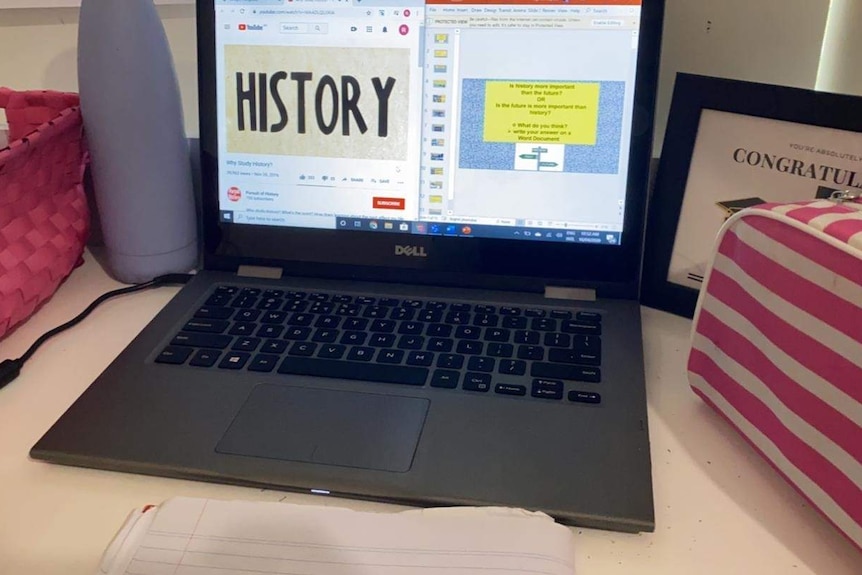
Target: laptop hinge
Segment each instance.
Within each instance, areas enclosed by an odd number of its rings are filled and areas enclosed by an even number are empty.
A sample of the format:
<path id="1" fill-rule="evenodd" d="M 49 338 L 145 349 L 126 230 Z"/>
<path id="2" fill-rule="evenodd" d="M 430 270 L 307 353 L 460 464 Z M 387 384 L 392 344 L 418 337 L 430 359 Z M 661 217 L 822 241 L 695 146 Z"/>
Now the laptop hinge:
<path id="1" fill-rule="evenodd" d="M 283 272 L 282 268 L 260 266 L 244 265 L 240 265 L 237 270 L 237 276 L 262 279 L 281 279 Z"/>
<path id="2" fill-rule="evenodd" d="M 548 299 L 558 299 L 576 301 L 596 301 L 597 298 L 595 289 L 583 288 L 578 288 L 550 286 L 545 287 L 544 297 Z"/>

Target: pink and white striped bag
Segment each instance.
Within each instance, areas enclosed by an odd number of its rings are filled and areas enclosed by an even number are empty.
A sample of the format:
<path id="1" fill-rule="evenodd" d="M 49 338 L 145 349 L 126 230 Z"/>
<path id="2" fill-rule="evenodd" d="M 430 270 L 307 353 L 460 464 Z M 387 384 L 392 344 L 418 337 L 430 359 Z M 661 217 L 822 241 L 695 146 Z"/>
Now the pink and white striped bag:
<path id="1" fill-rule="evenodd" d="M 706 276 L 695 313 L 688 367 L 689 382 L 694 391 L 734 426 L 762 456 L 861 550 L 862 546 L 862 198 L 845 193 L 845 201 L 820 200 L 790 204 L 765 204 L 739 212 L 727 221 L 717 237 L 712 265 Z"/>

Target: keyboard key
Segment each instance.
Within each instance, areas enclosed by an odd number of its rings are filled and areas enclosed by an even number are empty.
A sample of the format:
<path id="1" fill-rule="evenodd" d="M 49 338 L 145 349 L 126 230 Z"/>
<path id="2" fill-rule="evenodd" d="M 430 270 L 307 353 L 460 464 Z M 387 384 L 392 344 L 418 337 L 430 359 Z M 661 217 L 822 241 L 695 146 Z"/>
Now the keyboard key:
<path id="1" fill-rule="evenodd" d="M 221 333 L 225 331 L 231 323 L 224 320 L 192 319 L 186 323 L 182 329 L 185 331 L 207 333 Z"/>
<path id="2" fill-rule="evenodd" d="M 537 362 L 532 364 L 530 373 L 532 377 L 562 379 L 586 382 L 597 383 L 601 380 L 599 368 L 591 367 L 586 367 L 564 364 L 540 363 Z"/>
<path id="3" fill-rule="evenodd" d="M 366 341 L 368 334 L 364 332 L 352 331 L 347 331 L 342 334 L 340 341 L 340 343 L 350 345 L 363 345 Z"/>
<path id="4" fill-rule="evenodd" d="M 453 312 L 470 312 L 472 308 L 471 304 L 463 303 L 451 303 L 448 308 Z"/>
<path id="5" fill-rule="evenodd" d="M 395 320 L 413 320 L 418 310 L 414 308 L 394 308 L 390 314 L 390 319 Z"/>
<path id="6" fill-rule="evenodd" d="M 271 354 L 281 354 L 285 352 L 288 346 L 288 342 L 281 340 L 276 340 L 267 340 L 263 345 L 260 351 L 264 353 Z"/>
<path id="7" fill-rule="evenodd" d="M 234 312 L 234 309 L 228 307 L 212 306 L 204 306 L 197 310 L 194 317 L 201 319 L 229 319 Z"/>
<path id="8" fill-rule="evenodd" d="M 304 341 L 308 339 L 311 335 L 312 329 L 308 327 L 294 327 L 287 329 L 283 337 L 285 339 L 297 341 Z"/>
<path id="9" fill-rule="evenodd" d="M 396 307 L 400 305 L 400 300 L 393 298 L 381 298 L 377 301 L 379 305 L 390 307 Z"/>
<path id="10" fill-rule="evenodd" d="M 403 350 L 391 349 L 383 349 L 378 352 L 377 358 L 377 362 L 391 364 L 400 364 L 404 357 L 405 352 Z"/>
<path id="11" fill-rule="evenodd" d="M 429 370 L 423 367 L 354 362 L 313 358 L 288 357 L 279 365 L 278 372 L 282 374 L 292 374 L 379 382 L 420 386 L 424 385 L 427 379 Z"/>
<path id="12" fill-rule="evenodd" d="M 591 335 L 573 335 L 572 339 L 573 341 L 572 348 L 581 351 L 588 351 L 600 355 L 601 353 L 601 339 L 599 336 Z"/>
<path id="13" fill-rule="evenodd" d="M 579 391 L 573 390 L 569 392 L 568 397 L 569 401 L 574 402 L 592 404 L 599 404 L 601 401 L 600 393 Z"/>
<path id="14" fill-rule="evenodd" d="M 588 352 L 583 352 L 575 350 L 563 349 L 550 349 L 548 356 L 548 361 L 552 362 L 563 363 L 587 365 L 595 366 L 600 364 L 600 359 L 598 355 Z"/>
<path id="15" fill-rule="evenodd" d="M 478 356 L 474 356 L 469 358 L 467 366 L 467 369 L 478 372 L 484 372 L 488 373 L 493 372 L 496 362 L 493 358 Z"/>
<path id="16" fill-rule="evenodd" d="M 518 344 L 538 345 L 540 343 L 541 337 L 540 333 L 532 331 L 519 330 L 514 333 L 514 342 Z"/>
<path id="17" fill-rule="evenodd" d="M 546 318 L 534 318 L 531 323 L 531 329 L 538 331 L 558 331 L 558 321 L 554 319 Z"/>
<path id="18" fill-rule="evenodd" d="M 397 332 L 400 334 L 409 335 L 421 335 L 425 327 L 424 323 L 412 321 L 402 321 L 398 328 Z"/>
<path id="19" fill-rule="evenodd" d="M 293 300 L 295 301 L 288 300 L 282 308 L 282 311 L 289 312 L 303 312 L 307 310 L 310 305 L 308 301 L 300 300 Z"/>
<path id="20" fill-rule="evenodd" d="M 344 303 L 346 304 L 341 304 L 335 309 L 335 315 L 352 317 L 358 316 L 361 310 L 361 306 L 357 304 L 349 303 Z"/>
<path id="21" fill-rule="evenodd" d="M 311 306 L 307 309 L 308 313 L 315 314 L 331 314 L 335 309 L 335 304 L 331 302 L 312 302 Z"/>
<path id="22" fill-rule="evenodd" d="M 590 312 L 582 311 L 576 313 L 576 319 L 581 322 L 595 323 L 599 323 L 603 320 L 601 314 L 594 312 Z"/>
<path id="23" fill-rule="evenodd" d="M 453 354 L 439 354 L 436 365 L 438 368 L 453 369 L 462 369 L 464 362 L 464 356 Z"/>
<path id="24" fill-rule="evenodd" d="M 283 298 L 285 294 L 284 290 L 276 289 L 267 289 L 263 291 L 263 297 L 268 298 Z"/>
<path id="25" fill-rule="evenodd" d="M 250 309 L 255 307 L 257 303 L 258 297 L 240 294 L 230 302 L 229 306 L 236 308 Z"/>
<path id="26" fill-rule="evenodd" d="M 354 347 L 349 350 L 347 357 L 347 360 L 356 361 L 362 361 L 364 362 L 369 361 L 372 359 L 375 352 L 374 348 L 366 347 Z"/>
<path id="27" fill-rule="evenodd" d="M 332 329 L 337 329 L 342 320 L 341 317 L 329 315 L 325 315 L 319 317 L 314 323 L 315 327 L 321 328 Z"/>
<path id="28" fill-rule="evenodd" d="M 601 335 L 601 323 L 593 323 L 581 322 L 574 320 L 564 321 L 561 327 L 561 331 L 568 333 L 592 335 Z"/>
<path id="29" fill-rule="evenodd" d="M 395 344 L 397 335 L 393 334 L 384 334 L 376 333 L 372 334 L 368 342 L 368 345 L 374 347 L 393 347 Z"/>
<path id="30" fill-rule="evenodd" d="M 455 371 L 439 369 L 434 371 L 432 377 L 430 385 L 433 387 L 453 389 L 457 387 L 460 377 L 460 372 Z"/>
<path id="31" fill-rule="evenodd" d="M 446 302 L 438 301 L 429 301 L 425 303 L 425 308 L 429 310 L 445 310 L 448 304 Z"/>
<path id="32" fill-rule="evenodd" d="M 276 325 L 261 325 L 257 330 L 256 336 L 259 337 L 268 338 L 266 339 L 281 337 L 281 334 L 284 333 L 284 326 Z"/>
<path id="33" fill-rule="evenodd" d="M 522 385 L 510 384 L 506 384 L 500 383 L 495 386 L 495 393 L 504 395 L 521 396 L 526 396 L 526 386 Z"/>
<path id="34" fill-rule="evenodd" d="M 224 307 L 229 306 L 232 296 L 228 294 L 220 293 L 215 293 L 206 300 L 205 305 L 213 307 Z"/>
<path id="35" fill-rule="evenodd" d="M 467 391 L 486 392 L 490 389 L 491 383 L 491 375 L 482 373 L 476 373 L 468 372 L 465 376 L 462 388 Z"/>
<path id="36" fill-rule="evenodd" d="M 249 364 L 248 371 L 268 373 L 274 370 L 280 358 L 274 355 L 258 354 L 257 353 Z"/>
<path id="37" fill-rule="evenodd" d="M 310 342 L 295 342 L 291 347 L 288 354 L 292 356 L 309 357 L 313 355 L 317 348 L 318 344 Z"/>
<path id="38" fill-rule="evenodd" d="M 528 345 L 522 345 L 518 347 L 517 358 L 524 360 L 540 360 L 544 359 L 544 348 L 538 346 Z"/>
<path id="39" fill-rule="evenodd" d="M 286 323 L 291 326 L 310 326 L 313 322 L 315 318 L 315 315 L 311 313 L 294 313 L 290 315 Z"/>
<path id="40" fill-rule="evenodd" d="M 472 314 L 465 312 L 451 311 L 446 314 L 444 321 L 448 324 L 455 325 L 465 325 L 469 324 L 471 320 Z"/>
<path id="41" fill-rule="evenodd" d="M 239 293 L 239 287 L 230 285 L 220 285 L 215 288 L 215 292 L 224 294 L 235 295 Z"/>
<path id="42" fill-rule="evenodd" d="M 483 353 L 484 349 L 484 345 L 482 341 L 466 340 L 460 340 L 456 348 L 457 353 L 472 355 L 477 355 Z"/>
<path id="43" fill-rule="evenodd" d="M 496 307 L 491 305 L 483 304 L 478 304 L 474 306 L 474 311 L 478 314 L 496 314 Z"/>
<path id="44" fill-rule="evenodd" d="M 306 298 L 308 294 L 306 292 L 300 291 L 288 291 L 285 297 L 292 299 L 294 299 L 301 300 Z"/>
<path id="45" fill-rule="evenodd" d="M 247 362 L 250 356 L 250 354 L 246 352 L 236 351 L 231 351 L 226 353 L 221 361 L 218 365 L 219 369 L 237 370 L 242 369 Z"/>
<path id="46" fill-rule="evenodd" d="M 528 317 L 536 318 L 540 318 L 545 317 L 546 313 L 545 309 L 535 308 L 529 308 L 524 310 L 524 315 Z"/>
<path id="47" fill-rule="evenodd" d="M 378 319 L 371 322 L 370 331 L 374 332 L 389 333 L 394 332 L 396 326 L 396 322 L 392 320 L 382 320 Z"/>
<path id="48" fill-rule="evenodd" d="M 245 287 L 240 291 L 240 295 L 246 297 L 258 297 L 261 293 L 261 288 L 255 288 Z"/>
<path id="49" fill-rule="evenodd" d="M 430 351 L 439 352 L 450 352 L 453 348 L 454 344 L 453 340 L 449 339 L 439 338 L 432 338 L 429 342 L 426 349 Z"/>
<path id="50" fill-rule="evenodd" d="M 514 355 L 514 347 L 512 344 L 504 343 L 489 343 L 487 347 L 487 355 L 494 357 L 509 358 Z"/>
<path id="51" fill-rule="evenodd" d="M 279 310 L 283 306 L 284 302 L 281 298 L 264 298 L 259 301 L 257 308 L 261 310 Z"/>
<path id="52" fill-rule="evenodd" d="M 522 312 L 521 308 L 508 306 L 502 306 L 499 311 L 500 314 L 506 316 L 519 316 Z"/>
<path id="53" fill-rule="evenodd" d="M 177 365 L 183 364 L 189 357 L 192 354 L 193 350 L 187 347 L 173 346 L 168 346 L 156 357 L 155 362 L 158 363 Z"/>
<path id="54" fill-rule="evenodd" d="M 572 312 L 567 310 L 551 310 L 550 317 L 554 319 L 558 319 L 567 320 L 572 318 Z"/>
<path id="55" fill-rule="evenodd" d="M 532 383 L 531 392 L 531 396 L 536 398 L 547 399 L 560 400 L 563 398 L 564 386 L 563 382 L 558 380 L 534 379 Z"/>
<path id="56" fill-rule="evenodd" d="M 346 346 L 338 344 L 330 344 L 328 345 L 323 345 L 318 353 L 317 357 L 325 359 L 341 359 L 347 350 Z"/>
<path id="57" fill-rule="evenodd" d="M 233 339 L 231 336 L 224 335 L 199 333 L 181 332 L 170 341 L 172 346 L 185 346 L 203 348 L 225 349 L 229 346 Z"/>
<path id="58" fill-rule="evenodd" d="M 482 329 L 474 326 L 469 326 L 461 325 L 456 328 L 455 333 L 455 338 L 475 340 L 479 339 Z"/>
<path id="59" fill-rule="evenodd" d="M 421 322 L 428 323 L 437 323 L 442 321 L 443 317 L 443 310 L 430 309 L 432 310 L 424 310 L 419 313 L 416 319 Z"/>
<path id="60" fill-rule="evenodd" d="M 339 335 L 339 331 L 334 329 L 316 329 L 312 337 L 312 341 L 320 343 L 332 343 L 336 341 Z"/>
<path id="61" fill-rule="evenodd" d="M 568 348 L 571 344 L 571 336 L 568 334 L 564 334 L 556 332 L 547 332 L 543 339 L 544 345 L 548 347 L 559 347 Z"/>
<path id="62" fill-rule="evenodd" d="M 237 312 L 234 317 L 234 321 L 250 322 L 257 321 L 261 313 L 261 310 L 255 309 L 244 309 Z"/>
<path id="63" fill-rule="evenodd" d="M 325 302 L 329 300 L 329 295 L 324 293 L 310 293 L 307 297 L 307 299 L 316 302 Z"/>
<path id="64" fill-rule="evenodd" d="M 520 376 L 525 374 L 527 365 L 525 361 L 521 360 L 512 360 L 506 359 L 500 361 L 498 373 L 506 375 Z"/>
<path id="65" fill-rule="evenodd" d="M 432 324 L 427 326 L 425 334 L 431 337 L 449 337 L 453 330 L 453 326 L 444 324 Z"/>
<path id="66" fill-rule="evenodd" d="M 497 328 L 489 328 L 485 330 L 484 339 L 490 342 L 508 342 L 511 336 L 511 331 L 507 329 Z"/>
<path id="67" fill-rule="evenodd" d="M 351 303 L 353 300 L 352 296 L 344 294 L 338 294 L 332 296 L 331 301 L 341 304 Z"/>
<path id="68" fill-rule="evenodd" d="M 426 351 L 412 351 L 407 355 L 406 365 L 423 366 L 431 366 L 434 359 L 434 354 Z"/>
<path id="69" fill-rule="evenodd" d="M 266 311 L 260 318 L 261 323 L 268 324 L 283 324 L 287 318 L 288 313 L 283 311 Z"/>
<path id="70" fill-rule="evenodd" d="M 256 323 L 248 322 L 235 322 L 232 326 L 228 332 L 230 335 L 243 336 L 247 336 L 251 335 L 255 332 L 258 327 Z"/>
<path id="71" fill-rule="evenodd" d="M 500 321 L 500 317 L 496 315 L 490 314 L 475 314 L 473 321 L 473 325 L 480 327 L 496 327 Z"/>
<path id="72" fill-rule="evenodd" d="M 212 367 L 216 362 L 221 354 L 219 351 L 202 349 L 197 351 L 197 352 L 189 363 L 189 365 L 199 367 Z"/>
<path id="73" fill-rule="evenodd" d="M 502 325 L 503 328 L 512 329 L 526 329 L 528 322 L 526 317 L 520 316 L 508 316 L 504 317 L 503 316 Z"/>
<path id="74" fill-rule="evenodd" d="M 262 339 L 255 337 L 239 337 L 234 343 L 231 348 L 232 350 L 237 351 L 255 351 L 260 344 Z"/>
<path id="75" fill-rule="evenodd" d="M 383 306 L 367 306 L 361 315 L 366 318 L 379 319 L 384 319 L 389 315 L 390 308 Z"/>
<path id="76" fill-rule="evenodd" d="M 367 328 L 369 324 L 369 320 L 364 318 L 345 318 L 343 326 L 342 324 L 342 329 L 356 331 L 363 331 Z M 380 331 L 378 330 L 371 330 L 374 331 Z"/>
<path id="77" fill-rule="evenodd" d="M 398 343 L 397 347 L 400 349 L 411 350 L 421 350 L 423 347 L 426 339 L 422 336 L 405 335 L 400 337 Z"/>
<path id="78" fill-rule="evenodd" d="M 422 301 L 409 299 L 410 300 L 404 300 L 401 305 L 405 308 L 410 308 L 417 309 L 422 308 L 424 304 Z"/>
<path id="79" fill-rule="evenodd" d="M 355 298 L 355 302 L 364 305 L 374 305 L 377 299 L 373 297 L 363 296 L 358 296 Z"/>

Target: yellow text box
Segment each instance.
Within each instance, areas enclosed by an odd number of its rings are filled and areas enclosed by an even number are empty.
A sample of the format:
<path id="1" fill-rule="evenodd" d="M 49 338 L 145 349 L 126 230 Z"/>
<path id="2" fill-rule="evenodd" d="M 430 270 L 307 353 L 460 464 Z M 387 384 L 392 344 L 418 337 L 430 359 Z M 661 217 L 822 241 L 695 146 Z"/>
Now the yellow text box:
<path id="1" fill-rule="evenodd" d="M 581 145 L 596 145 L 600 87 L 600 83 L 488 81 L 485 86 L 485 117 L 483 137 L 486 142 L 522 143 L 529 142 Z"/>

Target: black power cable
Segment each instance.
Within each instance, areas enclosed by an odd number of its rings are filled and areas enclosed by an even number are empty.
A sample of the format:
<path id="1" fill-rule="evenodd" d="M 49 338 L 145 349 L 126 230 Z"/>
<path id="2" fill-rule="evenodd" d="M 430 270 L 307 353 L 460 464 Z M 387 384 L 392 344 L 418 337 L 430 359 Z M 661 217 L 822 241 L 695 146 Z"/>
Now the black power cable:
<path id="1" fill-rule="evenodd" d="M 50 338 L 78 324 L 103 302 L 114 297 L 165 285 L 181 285 L 187 283 L 193 276 L 189 274 L 166 274 L 155 278 L 150 281 L 107 292 L 96 299 L 85 309 L 79 314 L 69 321 L 47 332 L 41 336 L 27 349 L 23 355 L 16 359 L 8 359 L 0 362 L 0 389 L 19 375 L 24 363 L 30 359 L 38 349 L 42 345 Z"/>

